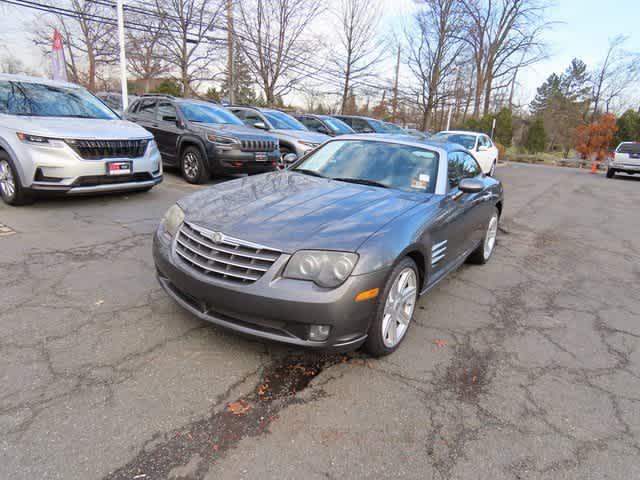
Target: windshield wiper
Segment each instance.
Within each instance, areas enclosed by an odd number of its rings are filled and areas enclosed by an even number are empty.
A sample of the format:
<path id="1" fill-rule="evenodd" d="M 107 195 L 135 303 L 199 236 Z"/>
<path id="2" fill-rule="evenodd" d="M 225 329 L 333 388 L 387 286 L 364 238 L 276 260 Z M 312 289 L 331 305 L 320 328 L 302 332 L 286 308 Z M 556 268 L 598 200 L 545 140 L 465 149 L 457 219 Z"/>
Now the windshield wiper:
<path id="1" fill-rule="evenodd" d="M 307 169 L 300 169 L 296 168 L 291 171 L 298 172 L 304 174 L 321 178 L 327 178 L 327 177 L 316 171 Z"/>
<path id="2" fill-rule="evenodd" d="M 390 188 L 389 186 L 372 180 L 353 178 L 346 178 L 336 177 L 331 180 L 341 181 L 351 183 L 364 185 L 375 186 L 383 188 Z"/>

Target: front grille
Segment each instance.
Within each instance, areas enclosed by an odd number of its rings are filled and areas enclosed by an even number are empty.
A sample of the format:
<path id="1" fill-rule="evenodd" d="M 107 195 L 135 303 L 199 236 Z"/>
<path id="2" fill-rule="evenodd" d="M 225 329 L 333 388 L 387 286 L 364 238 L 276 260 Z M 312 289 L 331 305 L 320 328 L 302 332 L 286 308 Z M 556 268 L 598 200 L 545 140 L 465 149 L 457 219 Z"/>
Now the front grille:
<path id="1" fill-rule="evenodd" d="M 73 182 L 72 186 L 77 187 L 86 187 L 97 186 L 107 184 L 115 184 L 133 182 L 143 182 L 151 180 L 153 177 L 147 172 L 140 172 L 128 175 L 109 176 L 105 175 L 85 176 L 79 177 Z"/>
<path id="2" fill-rule="evenodd" d="M 92 160 L 110 158 L 135 158 L 143 156 L 147 147 L 148 140 L 66 140 L 66 143 L 82 158 L 88 160 Z"/>
<path id="3" fill-rule="evenodd" d="M 185 223 L 180 229 L 175 245 L 175 252 L 184 262 L 199 273 L 215 278 L 223 279 L 231 282 L 248 284 L 260 279 L 279 257 L 281 252 L 237 239 L 224 236 L 216 242 L 212 238 L 214 233 L 191 224 Z"/>
<path id="4" fill-rule="evenodd" d="M 278 143 L 270 140 L 241 140 L 241 151 L 258 152 L 271 152 L 278 149 Z"/>

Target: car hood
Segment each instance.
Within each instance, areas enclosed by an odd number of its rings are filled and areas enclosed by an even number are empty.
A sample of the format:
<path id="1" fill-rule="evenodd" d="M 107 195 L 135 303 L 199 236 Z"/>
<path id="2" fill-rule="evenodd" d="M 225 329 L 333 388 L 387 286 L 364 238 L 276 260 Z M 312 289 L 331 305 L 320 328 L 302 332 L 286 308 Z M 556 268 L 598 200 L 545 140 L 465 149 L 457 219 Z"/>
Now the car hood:
<path id="1" fill-rule="evenodd" d="M 140 126 L 129 121 L 117 119 L 112 120 L 57 117 L 46 117 L 12 116 L 11 126 L 16 130 L 35 135 L 57 138 L 84 139 L 129 139 L 152 138 L 151 134 Z"/>
<path id="2" fill-rule="evenodd" d="M 287 171 L 280 171 L 267 174 L 233 180 L 185 197 L 178 202 L 185 212 L 186 221 L 241 239 L 246 240 L 289 253 L 302 249 L 325 249 L 345 251 L 356 251 L 363 242 L 390 221 L 420 203 L 429 200 L 430 195 L 409 193 L 396 190 L 365 186 L 319 178 Z"/>
<path id="3" fill-rule="evenodd" d="M 316 132 L 296 130 L 272 129 L 269 133 L 286 136 L 296 140 L 300 140 L 308 142 L 320 144 L 331 138 L 330 136 Z"/>
<path id="4" fill-rule="evenodd" d="M 212 124 L 198 123 L 197 125 L 202 128 L 209 131 L 224 133 L 235 134 L 248 134 L 254 136 L 259 135 L 265 136 L 269 134 L 265 132 L 266 131 L 243 125 L 221 124 Z"/>

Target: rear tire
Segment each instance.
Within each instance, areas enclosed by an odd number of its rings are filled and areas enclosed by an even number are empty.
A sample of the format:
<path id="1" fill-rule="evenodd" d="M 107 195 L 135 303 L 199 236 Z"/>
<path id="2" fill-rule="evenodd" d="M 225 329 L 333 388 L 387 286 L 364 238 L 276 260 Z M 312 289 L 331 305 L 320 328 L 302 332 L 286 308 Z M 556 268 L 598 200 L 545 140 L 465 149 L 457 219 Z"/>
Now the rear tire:
<path id="1" fill-rule="evenodd" d="M 200 150 L 196 147 L 188 146 L 190 147 L 185 148 L 182 154 L 181 161 L 181 170 L 183 178 L 189 183 L 194 184 L 201 184 L 206 182 L 210 177 L 210 175 L 203 159 L 203 156 Z"/>
<path id="2" fill-rule="evenodd" d="M 606 177 L 610 179 L 614 177 L 615 175 L 615 170 L 611 168 L 608 168 L 606 173 Z"/>
<path id="3" fill-rule="evenodd" d="M 6 152 L 0 152 L 0 195 L 5 203 L 9 205 L 16 206 L 31 204 L 34 200 L 33 196 L 27 193 L 21 183 L 18 173 Z"/>
<path id="4" fill-rule="evenodd" d="M 497 241 L 497 237 L 499 218 L 499 210 L 494 206 L 492 215 L 488 223 L 483 240 L 477 248 L 472 252 L 468 258 L 468 262 L 476 264 L 483 264 L 487 263 L 493 254 Z"/>
<path id="5" fill-rule="evenodd" d="M 366 351 L 375 357 L 385 356 L 395 351 L 406 337 L 414 312 L 419 290 L 419 273 L 415 263 L 411 258 L 406 257 L 397 264 L 390 275 L 381 294 L 378 299 L 378 305 L 373 319 L 370 325 L 367 339 L 364 345 Z"/>

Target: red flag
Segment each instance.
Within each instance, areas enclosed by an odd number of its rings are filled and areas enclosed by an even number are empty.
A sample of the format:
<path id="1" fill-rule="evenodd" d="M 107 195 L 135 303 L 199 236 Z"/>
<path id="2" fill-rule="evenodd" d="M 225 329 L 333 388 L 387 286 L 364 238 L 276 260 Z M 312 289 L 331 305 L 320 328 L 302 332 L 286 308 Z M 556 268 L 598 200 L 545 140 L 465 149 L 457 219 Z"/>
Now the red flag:
<path id="1" fill-rule="evenodd" d="M 55 80 L 67 81 L 66 65 L 62 38 L 60 34 L 57 30 L 54 30 L 51 55 L 52 61 L 52 78 Z"/>

